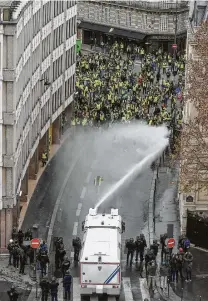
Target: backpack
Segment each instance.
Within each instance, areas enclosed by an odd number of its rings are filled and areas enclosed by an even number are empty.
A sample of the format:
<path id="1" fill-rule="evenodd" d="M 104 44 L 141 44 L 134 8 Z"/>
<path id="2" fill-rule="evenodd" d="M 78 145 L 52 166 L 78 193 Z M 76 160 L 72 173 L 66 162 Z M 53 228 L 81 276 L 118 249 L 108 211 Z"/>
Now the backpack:
<path id="1" fill-rule="evenodd" d="M 188 239 L 187 238 L 184 242 L 184 246 L 185 248 L 189 248 L 190 246 L 190 240 Z"/>

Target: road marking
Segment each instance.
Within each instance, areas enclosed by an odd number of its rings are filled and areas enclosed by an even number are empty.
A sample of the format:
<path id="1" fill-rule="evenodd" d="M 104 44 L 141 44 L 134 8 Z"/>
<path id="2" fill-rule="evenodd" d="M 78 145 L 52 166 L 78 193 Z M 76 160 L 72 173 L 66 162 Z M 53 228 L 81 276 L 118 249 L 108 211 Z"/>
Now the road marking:
<path id="1" fill-rule="evenodd" d="M 74 251 L 71 251 L 70 256 L 71 259 L 74 259 Z"/>
<path id="2" fill-rule="evenodd" d="M 80 286 L 80 282 L 79 278 L 75 277 L 74 279 L 73 277 L 73 296 L 72 300 L 75 301 L 81 301 Z"/>
<path id="3" fill-rule="evenodd" d="M 97 160 L 94 160 L 91 166 L 91 169 L 93 169 L 97 163 Z"/>
<path id="4" fill-rule="evenodd" d="M 86 183 L 89 184 L 92 174 L 91 170 L 88 174 L 88 175 L 86 179 Z"/>
<path id="5" fill-rule="evenodd" d="M 132 293 L 130 278 L 128 277 L 123 277 L 123 286 L 125 298 L 125 300 L 132 301 L 134 301 Z"/>
<path id="6" fill-rule="evenodd" d="M 146 297 L 149 301 L 150 300 L 150 296 L 149 291 L 147 286 L 147 282 L 146 279 L 142 278 L 139 279 L 140 284 L 140 288 L 142 296 L 142 298 L 144 301 Z"/>
<path id="7" fill-rule="evenodd" d="M 61 277 L 58 282 L 59 282 L 58 293 L 58 300 L 63 300 L 64 295 L 63 294 L 63 281 Z"/>
<path id="8" fill-rule="evenodd" d="M 74 222 L 73 232 L 72 235 L 75 236 L 77 235 L 78 229 L 78 222 Z"/>
<path id="9" fill-rule="evenodd" d="M 58 210 L 61 202 L 64 191 L 67 185 L 69 179 L 80 157 L 84 150 L 85 149 L 82 149 L 76 158 L 71 166 L 71 167 L 68 172 L 61 188 L 56 201 L 52 215 L 49 228 L 48 233 L 47 241 L 48 249 L 50 249 L 52 235 L 54 226 L 57 213 Z"/>
<path id="10" fill-rule="evenodd" d="M 82 190 L 80 198 L 83 199 L 84 199 L 86 191 L 86 187 L 84 186 Z"/>
<path id="11" fill-rule="evenodd" d="M 76 216 L 79 217 L 80 215 L 81 210 L 82 206 L 82 203 L 80 203 L 79 202 L 78 207 L 76 211 Z"/>

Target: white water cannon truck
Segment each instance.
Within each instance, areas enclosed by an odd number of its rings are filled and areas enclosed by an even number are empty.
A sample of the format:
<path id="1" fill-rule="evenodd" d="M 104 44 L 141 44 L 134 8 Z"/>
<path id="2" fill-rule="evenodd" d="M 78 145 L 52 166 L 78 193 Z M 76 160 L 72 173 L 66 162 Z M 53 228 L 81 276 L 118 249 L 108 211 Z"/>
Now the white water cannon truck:
<path id="1" fill-rule="evenodd" d="M 110 214 L 101 214 L 97 213 L 97 208 L 93 209 L 91 208 L 82 225 L 82 230 L 84 231 L 81 254 L 80 255 L 80 288 L 82 296 L 89 296 L 93 294 L 100 295 L 106 294 L 112 296 L 119 297 L 121 288 L 121 235 L 125 230 L 125 224 L 118 213 L 118 209 L 111 209 Z"/>

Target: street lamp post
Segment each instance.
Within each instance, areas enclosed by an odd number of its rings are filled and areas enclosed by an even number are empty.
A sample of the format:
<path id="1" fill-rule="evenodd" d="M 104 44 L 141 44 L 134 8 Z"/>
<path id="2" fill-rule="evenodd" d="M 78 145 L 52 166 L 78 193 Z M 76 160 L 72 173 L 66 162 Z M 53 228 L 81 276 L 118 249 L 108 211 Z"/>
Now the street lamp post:
<path id="1" fill-rule="evenodd" d="M 178 23 L 178 0 L 176 0 L 176 4 L 175 19 L 175 31 L 174 40 L 174 44 L 177 45 L 177 37 Z M 176 59 L 176 54 L 177 48 L 174 48 L 174 59 Z"/>
<path id="2" fill-rule="evenodd" d="M 37 254 L 36 250 L 38 249 L 34 248 L 34 271 L 36 286 L 36 300 L 38 297 L 38 282 L 37 267 L 37 260 L 36 256 Z M 32 228 L 33 228 L 33 237 L 38 238 L 38 231 L 39 225 L 35 224 L 34 224 Z"/>

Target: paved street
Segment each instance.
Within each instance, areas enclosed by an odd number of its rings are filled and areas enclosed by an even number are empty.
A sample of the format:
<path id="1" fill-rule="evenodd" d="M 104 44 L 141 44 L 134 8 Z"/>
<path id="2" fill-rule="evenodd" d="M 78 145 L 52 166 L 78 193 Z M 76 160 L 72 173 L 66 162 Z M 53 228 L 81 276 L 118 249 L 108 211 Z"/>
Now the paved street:
<path id="1" fill-rule="evenodd" d="M 0 280 L 0 300 L 3 301 L 9 301 L 9 298 L 7 292 L 11 287 L 11 284 L 7 281 Z M 26 301 L 29 295 L 30 291 L 30 289 L 26 290 L 18 288 L 17 290 L 20 295 L 18 301 Z"/>
<path id="2" fill-rule="evenodd" d="M 132 153 L 139 145 L 134 146 L 131 151 L 127 144 L 123 150 L 120 145 L 115 143 L 114 148 L 109 145 L 101 143 L 103 138 L 107 134 L 103 133 L 101 137 L 99 132 L 97 135 L 87 136 L 87 142 L 83 146 L 81 138 L 76 140 L 73 145 L 71 139 L 67 140 L 56 156 L 50 163 L 39 182 L 36 190 L 29 205 L 27 215 L 23 224 L 23 230 L 36 223 L 39 223 L 39 236 L 43 238 L 47 238 L 47 231 L 54 206 L 62 185 L 73 162 L 77 160 L 76 164 L 68 179 L 66 187 L 63 192 L 55 224 L 53 236 L 63 236 L 69 258 L 73 256 L 71 246 L 72 236 L 82 236 L 81 227 L 81 223 L 84 219 L 90 207 L 94 206 L 100 196 L 106 192 L 112 184 L 119 180 L 134 163 Z M 152 177 L 152 173 L 150 169 L 143 173 L 134 181 L 130 184 L 129 188 L 116 194 L 112 201 L 105 202 L 98 210 L 108 212 L 111 207 L 116 207 L 126 223 L 126 233 L 124 234 L 123 241 L 127 238 L 134 237 L 140 233 L 144 225 L 144 215 L 148 214 L 144 210 L 148 201 Z M 123 257 L 123 277 L 127 278 L 125 281 L 129 282 L 131 277 L 132 285 L 132 290 L 136 300 L 141 300 L 140 286 L 138 274 L 134 266 L 131 270 L 125 267 L 125 257 Z M 94 179 L 98 174 L 105 178 L 100 188 L 99 194 L 94 184 Z M 79 276 L 77 268 L 72 270 L 73 274 L 75 278 Z M 145 157 L 139 152 L 136 159 Z M 81 155 L 78 154 L 81 150 Z"/>

